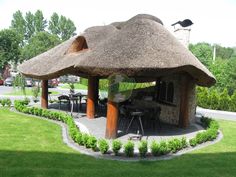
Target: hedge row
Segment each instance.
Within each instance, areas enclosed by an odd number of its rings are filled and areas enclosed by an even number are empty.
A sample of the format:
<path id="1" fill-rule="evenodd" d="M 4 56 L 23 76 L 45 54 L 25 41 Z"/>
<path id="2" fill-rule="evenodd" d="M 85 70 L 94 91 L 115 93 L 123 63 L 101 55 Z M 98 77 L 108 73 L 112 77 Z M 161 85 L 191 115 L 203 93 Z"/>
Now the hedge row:
<path id="1" fill-rule="evenodd" d="M 97 140 L 95 137 L 85 133 L 80 132 L 75 123 L 73 118 L 69 115 L 63 112 L 51 111 L 51 110 L 34 107 L 29 107 L 27 101 L 17 100 L 14 103 L 14 105 L 16 110 L 23 113 L 30 114 L 47 118 L 64 122 L 68 125 L 69 134 L 73 141 L 82 146 L 85 146 L 86 148 L 90 148 L 94 151 L 99 151 L 103 154 L 107 153 L 110 148 L 108 141 L 104 139 Z M 159 141 L 161 142 L 153 141 L 149 147 L 148 142 L 144 140 L 140 141 L 138 147 L 139 153 L 141 157 L 145 157 L 148 152 L 148 147 L 151 149 L 151 154 L 154 156 L 164 155 L 170 153 L 174 153 L 189 146 L 195 146 L 206 141 L 211 141 L 217 137 L 217 131 L 219 127 L 218 123 L 211 119 L 207 118 L 203 118 L 202 121 L 203 125 L 207 128 L 207 130 L 197 134 L 195 137 L 188 142 L 186 138 L 184 137 L 180 139 L 175 138 L 168 141 Z M 132 157 L 134 154 L 134 149 L 135 145 L 133 141 L 129 141 L 125 144 L 122 144 L 122 142 L 118 140 L 113 140 L 111 147 L 112 150 L 115 155 L 119 155 L 121 148 L 123 147 L 125 155 L 128 157 Z"/>
<path id="2" fill-rule="evenodd" d="M 197 90 L 197 105 L 201 107 L 210 109 L 219 110 L 231 111 L 236 112 L 236 89 L 235 91 L 231 97 L 228 93 L 227 89 L 225 89 L 221 92 L 215 89 L 209 89 L 201 87 L 198 87 Z"/>
<path id="3" fill-rule="evenodd" d="M 8 98 L 3 98 L 5 99 L 0 99 L 0 103 L 3 107 L 8 106 L 6 107 L 10 107 L 12 103 L 10 99 Z"/>

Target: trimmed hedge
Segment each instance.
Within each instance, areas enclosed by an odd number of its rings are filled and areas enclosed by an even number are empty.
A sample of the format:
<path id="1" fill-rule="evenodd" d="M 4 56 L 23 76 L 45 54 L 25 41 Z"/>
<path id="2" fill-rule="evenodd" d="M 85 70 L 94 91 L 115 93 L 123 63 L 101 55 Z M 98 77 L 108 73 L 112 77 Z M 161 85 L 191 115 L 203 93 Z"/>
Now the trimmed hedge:
<path id="1" fill-rule="evenodd" d="M 231 111 L 236 112 L 236 89 L 232 95 L 229 95 L 227 89 L 222 90 L 224 91 L 219 91 L 215 89 L 210 89 L 202 87 L 197 87 L 197 105 L 204 108 L 218 110 Z"/>
<path id="2" fill-rule="evenodd" d="M 95 137 L 85 133 L 81 133 L 77 127 L 74 121 L 73 117 L 72 117 L 66 113 L 62 112 L 52 111 L 51 110 L 34 107 L 29 107 L 28 104 L 29 102 L 26 100 L 15 100 L 14 103 L 15 108 L 17 111 L 25 113 L 43 117 L 54 120 L 61 121 L 67 124 L 69 134 L 73 141 L 80 145 L 82 145 L 95 151 L 99 150 L 103 154 L 107 153 L 109 149 L 109 143 L 104 138 L 98 141 Z M 150 147 L 152 156 L 156 156 L 163 155 L 170 153 L 175 153 L 189 146 L 189 145 L 193 147 L 199 144 L 216 139 L 218 132 L 219 126 L 218 122 L 212 119 L 206 118 L 201 119 L 202 124 L 207 130 L 200 132 L 193 138 L 188 141 L 184 136 L 180 139 L 175 138 L 167 141 L 159 141 L 161 142 L 153 141 Z M 135 145 L 132 141 L 128 141 L 124 146 L 124 152 L 127 157 L 133 157 L 134 153 L 134 149 Z M 148 152 L 148 145 L 147 141 L 141 141 L 138 147 L 139 153 L 141 157 L 145 157 Z M 121 149 L 122 143 L 118 140 L 113 140 L 112 145 L 112 149 L 116 156 Z"/>

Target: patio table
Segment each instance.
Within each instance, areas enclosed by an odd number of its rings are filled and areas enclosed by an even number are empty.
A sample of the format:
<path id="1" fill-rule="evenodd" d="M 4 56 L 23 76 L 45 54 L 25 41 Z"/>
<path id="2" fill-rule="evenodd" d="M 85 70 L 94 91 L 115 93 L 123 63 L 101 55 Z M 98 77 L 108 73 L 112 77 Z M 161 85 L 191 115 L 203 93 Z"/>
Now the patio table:
<path id="1" fill-rule="evenodd" d="M 83 97 L 87 97 L 87 95 L 86 94 L 82 94 L 79 92 L 80 93 L 73 94 L 69 94 L 69 98 L 72 106 L 71 107 L 71 114 L 72 114 L 74 107 L 74 105 L 75 103 L 78 109 L 78 100 L 80 105 L 79 108 L 79 110 L 82 110 L 82 99 Z"/>

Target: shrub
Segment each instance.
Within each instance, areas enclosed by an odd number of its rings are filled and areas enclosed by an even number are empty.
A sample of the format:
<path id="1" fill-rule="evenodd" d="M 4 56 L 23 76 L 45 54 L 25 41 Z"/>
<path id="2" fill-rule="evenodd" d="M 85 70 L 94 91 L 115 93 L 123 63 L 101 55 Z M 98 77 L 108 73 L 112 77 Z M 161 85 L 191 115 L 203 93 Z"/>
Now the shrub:
<path id="1" fill-rule="evenodd" d="M 180 140 L 176 138 L 171 140 L 168 142 L 168 147 L 170 151 L 174 153 L 181 149 L 182 149 L 182 144 L 181 140 Z"/>
<path id="2" fill-rule="evenodd" d="M 160 155 L 160 146 L 156 141 L 152 141 L 151 146 L 151 152 L 153 156 L 156 156 Z"/>
<path id="3" fill-rule="evenodd" d="M 30 103 L 30 99 L 26 97 L 25 97 L 23 101 L 22 102 L 23 105 L 28 105 Z"/>
<path id="4" fill-rule="evenodd" d="M 10 99 L 8 98 L 6 99 L 5 100 L 5 104 L 9 107 L 10 107 L 12 103 Z"/>
<path id="5" fill-rule="evenodd" d="M 189 140 L 189 144 L 193 147 L 195 147 L 197 145 L 197 141 L 196 138 L 193 138 Z"/>
<path id="6" fill-rule="evenodd" d="M 122 144 L 120 140 L 113 140 L 112 145 L 112 149 L 116 156 L 117 155 L 118 155 L 119 152 L 122 147 Z"/>
<path id="7" fill-rule="evenodd" d="M 100 139 L 102 140 L 99 140 L 98 144 L 100 152 L 103 154 L 107 153 L 108 149 L 109 149 L 109 145 L 107 141 L 104 139 Z"/>
<path id="8" fill-rule="evenodd" d="M 6 103 L 5 100 L 6 99 L 1 99 L 0 102 L 3 107 L 4 107 Z"/>
<path id="9" fill-rule="evenodd" d="M 124 146 L 124 151 L 126 156 L 128 157 L 132 157 L 134 154 L 134 143 L 132 141 L 128 141 Z"/>
<path id="10" fill-rule="evenodd" d="M 229 110 L 230 106 L 230 103 L 231 99 L 229 95 L 228 96 L 228 92 L 226 88 L 222 91 L 224 92 L 221 92 L 219 102 L 220 110 Z"/>
<path id="11" fill-rule="evenodd" d="M 138 148 L 140 156 L 142 157 L 146 157 L 146 155 L 148 151 L 148 144 L 146 140 L 142 140 L 140 143 Z"/>
<path id="12" fill-rule="evenodd" d="M 87 139 L 86 147 L 88 148 L 92 148 L 95 152 L 97 148 L 97 139 L 93 136 L 89 136 L 88 141 Z"/>
<path id="13" fill-rule="evenodd" d="M 205 131 L 197 133 L 196 138 L 197 143 L 200 144 L 207 141 L 208 139 L 207 133 L 208 132 Z"/>
<path id="14" fill-rule="evenodd" d="M 83 133 L 85 134 L 82 134 L 82 145 L 86 146 L 87 148 L 87 142 L 89 138 L 89 135 L 87 133 Z"/>
<path id="15" fill-rule="evenodd" d="M 183 137 L 182 136 L 181 141 L 182 148 L 186 148 L 188 145 L 188 143 L 186 137 Z"/>
<path id="16" fill-rule="evenodd" d="M 160 149 L 159 150 L 161 155 L 167 154 L 171 151 L 170 150 L 167 143 L 165 141 L 161 141 L 160 144 Z"/>
<path id="17" fill-rule="evenodd" d="M 206 131 L 207 132 L 208 140 L 208 141 L 212 141 L 212 140 L 216 139 L 217 135 L 218 134 L 217 129 L 211 129 L 211 128 Z"/>
<path id="18" fill-rule="evenodd" d="M 83 145 L 82 136 L 83 134 L 80 132 L 78 132 L 75 138 L 75 142 L 79 144 L 79 145 Z"/>

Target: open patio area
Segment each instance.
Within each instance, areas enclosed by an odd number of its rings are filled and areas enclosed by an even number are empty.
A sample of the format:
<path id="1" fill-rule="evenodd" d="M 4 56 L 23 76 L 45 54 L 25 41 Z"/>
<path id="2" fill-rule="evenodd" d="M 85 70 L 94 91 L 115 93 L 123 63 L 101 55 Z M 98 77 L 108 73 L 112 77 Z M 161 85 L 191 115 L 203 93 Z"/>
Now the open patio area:
<path id="1" fill-rule="evenodd" d="M 130 118 L 126 118 L 124 122 L 119 121 L 117 133 L 117 139 L 121 140 L 124 143 L 131 139 L 136 143 L 140 140 L 147 140 L 150 144 L 154 140 L 160 141 L 163 140 L 169 140 L 169 139 L 185 137 L 188 139 L 190 139 L 197 135 L 196 134 L 204 129 L 200 124 L 196 123 L 192 124 L 186 128 L 181 128 L 175 125 L 171 125 L 166 123 L 160 122 L 156 128 L 148 126 L 144 126 L 144 135 L 140 135 L 141 131 L 140 128 L 139 123 L 136 119 L 130 127 L 128 131 L 127 130 L 130 120 Z M 107 117 L 105 117 L 106 113 L 106 110 L 104 110 L 97 115 L 94 119 L 89 119 L 86 115 L 86 102 L 82 102 L 82 109 L 78 111 L 77 107 L 72 113 L 76 124 L 81 132 L 87 133 L 94 136 L 98 139 L 102 139 L 105 138 Z M 58 102 L 53 104 L 49 104 L 49 109 L 58 110 L 59 106 Z M 66 104 L 61 105 L 61 111 L 68 112 L 66 113 L 71 114 L 71 113 Z M 142 122 L 146 122 L 143 119 Z M 141 137 L 139 138 L 136 137 Z"/>

